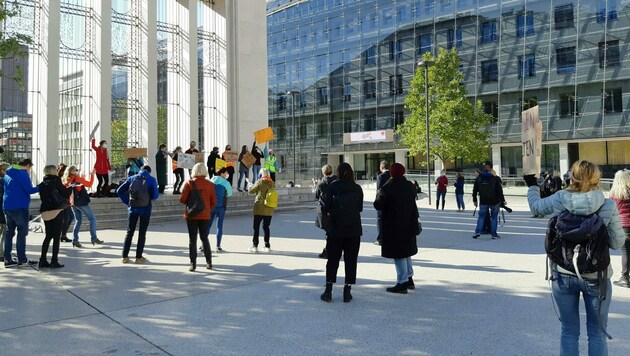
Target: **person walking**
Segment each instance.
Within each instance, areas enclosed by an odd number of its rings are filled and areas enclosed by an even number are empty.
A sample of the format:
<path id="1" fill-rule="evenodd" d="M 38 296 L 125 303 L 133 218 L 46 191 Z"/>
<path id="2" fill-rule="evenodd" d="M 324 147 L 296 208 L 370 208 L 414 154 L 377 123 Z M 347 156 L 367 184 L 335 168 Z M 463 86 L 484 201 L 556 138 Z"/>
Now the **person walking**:
<path id="1" fill-rule="evenodd" d="M 73 230 L 73 247 L 81 248 L 83 246 L 79 241 L 79 235 L 80 227 L 82 223 L 83 215 L 85 215 L 89 222 L 89 228 L 92 245 L 103 244 L 104 241 L 98 239 L 96 231 L 96 218 L 89 204 L 91 200 L 87 192 L 87 188 L 93 185 L 94 177 L 94 169 L 90 174 L 90 179 L 88 180 L 78 175 L 78 171 L 77 167 L 72 165 L 67 168 L 64 174 L 62 181 L 66 187 L 71 187 L 73 191 L 70 200 L 75 220 L 75 224 Z"/>
<path id="2" fill-rule="evenodd" d="M 167 161 L 168 153 L 166 144 L 161 144 L 157 153 L 156 154 L 155 158 L 156 174 L 159 194 L 163 194 L 165 190 L 167 183 Z"/>
<path id="3" fill-rule="evenodd" d="M 96 192 L 97 194 L 101 194 L 101 189 L 107 187 L 109 184 L 109 172 L 112 170 L 108 154 L 107 146 L 107 141 L 105 140 L 100 141 L 98 148 L 95 144 L 95 138 L 91 137 L 91 144 L 92 148 L 96 153 L 96 160 L 93 168 L 96 174 L 98 181 Z"/>
<path id="4" fill-rule="evenodd" d="M 182 153 L 182 149 L 181 146 L 177 146 L 171 154 L 172 162 L 172 170 L 176 180 L 173 187 L 173 194 L 176 195 L 181 194 L 181 187 L 184 182 L 184 168 L 178 168 L 178 155 Z"/>
<path id="5" fill-rule="evenodd" d="M 611 299 L 611 286 L 612 266 L 608 266 L 606 285 L 606 295 L 601 296 L 597 273 L 582 273 L 580 277 L 549 260 L 549 265 L 552 272 L 552 294 L 562 326 L 560 341 L 560 355 L 579 355 L 580 320 L 579 299 L 582 294 L 586 313 L 589 355 L 607 355 L 608 351 L 605 331 Z M 528 187 L 528 204 L 532 213 L 540 215 L 558 215 L 565 211 L 578 215 L 598 214 L 606 226 L 609 237 L 608 245 L 612 250 L 622 247 L 626 238 L 615 202 L 606 198 L 599 188 L 601 172 L 598 166 L 586 160 L 579 160 L 571 166 L 571 183 L 569 187 L 545 198 L 541 198 L 541 192 L 534 175 L 525 175 L 524 180 Z"/>
<path id="6" fill-rule="evenodd" d="M 189 147 L 185 152 L 186 154 L 190 154 L 194 155 L 195 153 L 199 153 L 199 150 L 196 149 L 196 143 L 195 141 L 191 141 L 189 145 Z M 192 169 L 188 169 L 189 177 L 193 178 L 192 177 Z"/>
<path id="7" fill-rule="evenodd" d="M 490 231 L 492 239 L 497 239 L 501 237 L 497 234 L 498 220 L 498 214 L 501 204 L 505 204 L 505 200 L 500 180 L 492 172 L 492 162 L 486 161 L 483 167 L 483 172 L 481 172 L 474 185 L 472 195 L 474 205 L 479 208 L 477 222 L 475 232 L 472 237 L 477 240 L 483 230 L 486 217 L 490 212 Z"/>
<path id="8" fill-rule="evenodd" d="M 442 170 L 440 176 L 436 179 L 435 183 L 437 187 L 436 190 L 436 210 L 439 209 L 440 198 L 441 198 L 442 204 L 442 210 L 444 210 L 445 206 L 445 199 L 447 190 L 448 182 L 448 177 L 447 179 L 445 170 Z"/>
<path id="9" fill-rule="evenodd" d="M 336 280 L 340 260 L 343 253 L 345 268 L 345 283 L 343 293 L 343 301 L 348 302 L 352 301 L 351 285 L 356 284 L 357 262 L 362 232 L 361 215 L 363 208 L 363 192 L 360 185 L 356 184 L 354 180 L 354 172 L 349 164 L 344 162 L 337 167 L 337 180 L 331 183 L 328 192 L 324 209 L 322 213 L 330 216 L 331 222 L 327 235 L 327 243 L 326 247 L 328 255 L 326 267 L 326 283 L 324 292 L 320 296 L 321 301 L 332 302 L 332 288 Z"/>
<path id="10" fill-rule="evenodd" d="M 3 207 L 4 185 L 4 178 L 6 171 L 9 167 L 9 165 L 5 163 L 0 163 L 0 262 L 4 262 L 4 246 L 6 235 L 6 219 L 4 215 Z"/>
<path id="11" fill-rule="evenodd" d="M 228 168 L 224 167 L 219 170 L 217 175 L 211 178 L 210 181 L 214 184 L 216 199 L 216 205 L 214 209 L 212 209 L 209 224 L 209 231 L 211 228 L 216 217 L 217 220 L 217 227 L 216 240 L 217 252 L 224 252 L 221 246 L 223 231 L 223 224 L 227 206 L 228 197 L 232 196 L 233 190 L 227 179 L 229 176 Z"/>
<path id="12" fill-rule="evenodd" d="M 143 255 L 144 248 L 146 240 L 146 234 L 150 220 L 152 209 L 152 201 L 157 200 L 159 196 L 158 185 L 156 179 L 151 176 L 151 167 L 145 164 L 138 173 L 128 178 L 123 184 L 119 186 L 116 192 L 120 199 L 128 208 L 128 225 L 122 253 L 122 263 L 129 263 L 129 254 L 133 238 L 138 221 L 140 221 L 136 251 L 135 263 L 143 263 L 148 261 Z"/>
<path id="13" fill-rule="evenodd" d="M 68 238 L 67 235 L 69 228 L 72 223 L 74 219 L 74 215 L 72 211 L 72 207 L 68 204 L 68 206 L 63 210 L 62 214 L 63 218 L 62 222 L 60 242 L 72 242 L 72 239 Z M 57 167 L 57 175 L 62 179 L 67 168 L 67 164 L 61 163 Z"/>
<path id="14" fill-rule="evenodd" d="M 183 216 L 186 221 L 189 237 L 189 252 L 190 264 L 189 271 L 196 271 L 197 247 L 197 236 L 199 236 L 204 249 L 204 254 L 206 261 L 206 269 L 212 269 L 212 262 L 211 249 L 208 237 L 210 215 L 217 203 L 214 184 L 207 179 L 208 172 L 206 167 L 202 163 L 198 163 L 193 166 L 192 173 L 192 177 L 185 185 L 179 201 L 183 204 L 187 204 L 190 196 L 193 190 L 198 190 L 204 205 L 203 211 L 199 212 L 193 216 L 186 209 Z"/>
<path id="15" fill-rule="evenodd" d="M 404 176 L 406 168 L 398 163 L 393 163 L 389 169 L 391 177 L 378 191 L 373 205 L 377 211 L 382 212 L 382 236 L 381 253 L 382 257 L 394 259 L 397 275 L 397 282 L 395 286 L 387 288 L 387 292 L 394 293 L 407 294 L 408 289 L 416 289 L 413 280 L 413 265 L 411 257 L 418 253 L 416 237 L 419 233 L 418 220 L 419 216 L 414 195 L 413 187 Z"/>
<path id="16" fill-rule="evenodd" d="M 61 268 L 65 266 L 59 263 L 58 258 L 60 240 L 64 218 L 64 207 L 69 206 L 68 200 L 72 191 L 64 186 L 58 174 L 57 166 L 53 165 L 49 165 L 44 168 L 44 176 L 43 180 L 39 185 L 39 194 L 41 203 L 40 212 L 45 225 L 45 237 L 43 241 L 39 263 L 39 268 Z M 51 262 L 47 262 L 47 253 L 52 239 L 53 245 Z"/>
<path id="17" fill-rule="evenodd" d="M 615 202 L 618 210 L 623 230 L 625 234 L 625 240 L 623 245 L 621 248 L 621 259 L 622 265 L 621 272 L 621 276 L 619 280 L 614 282 L 614 284 L 621 287 L 630 288 L 630 203 L 630 170 L 624 169 L 616 172 L 614 178 L 611 189 L 608 196 Z"/>
<path id="18" fill-rule="evenodd" d="M 209 177 L 211 177 L 217 174 L 216 169 L 216 159 L 220 159 L 221 157 L 219 154 L 219 147 L 214 146 L 211 153 L 208 157 L 207 162 L 207 168 L 209 173 Z"/>
<path id="19" fill-rule="evenodd" d="M 377 177 L 376 184 L 377 194 L 380 189 L 389 179 L 391 177 L 389 171 L 389 162 L 385 160 L 382 160 L 379 167 L 380 172 Z M 381 212 L 377 210 L 377 238 L 374 244 L 381 246 L 382 235 L 381 216 Z"/>
<path id="20" fill-rule="evenodd" d="M 455 188 L 455 193 L 458 210 L 458 212 L 462 211 L 461 212 L 465 211 L 464 194 L 464 189 L 465 179 L 462 173 L 458 171 L 456 178 L 456 180 L 454 184 Z"/>
<path id="21" fill-rule="evenodd" d="M 273 150 L 268 150 L 267 146 L 266 145 L 263 151 L 263 156 L 265 160 L 264 163 L 264 167 L 268 172 L 271 179 L 274 183 L 276 180 L 276 172 L 279 171 L 279 167 L 277 159 Z"/>
<path id="22" fill-rule="evenodd" d="M 315 225 L 326 232 L 330 227 L 330 216 L 323 213 L 330 184 L 338 178 L 333 173 L 333 167 L 327 164 L 322 167 L 323 178 L 319 182 L 316 187 L 315 194 L 315 198 L 318 202 L 317 207 Z M 327 251 L 325 246 L 323 250 L 319 255 L 319 258 L 327 259 Z"/>
<path id="23" fill-rule="evenodd" d="M 256 141 L 254 141 L 251 152 L 255 159 L 256 159 L 253 165 L 252 166 L 252 182 L 255 184 L 258 179 L 259 174 L 261 167 L 261 159 L 264 158 L 264 154 L 256 144 Z"/>
<path id="24" fill-rule="evenodd" d="M 239 166 L 239 176 L 237 184 L 237 188 L 238 192 L 247 191 L 247 181 L 243 178 L 248 178 L 249 174 L 249 169 L 242 161 L 243 157 L 250 152 L 247 150 L 247 145 L 243 145 L 240 153 L 238 158 Z M 241 190 L 241 182 L 243 182 L 243 190 Z"/>
<path id="25" fill-rule="evenodd" d="M 261 169 L 261 177 L 249 191 L 249 194 L 256 194 L 253 210 L 254 219 L 253 220 L 253 234 L 252 245 L 249 249 L 250 252 L 258 252 L 259 238 L 259 231 L 261 222 L 263 223 L 264 239 L 264 252 L 270 252 L 270 226 L 275 208 L 265 205 L 265 199 L 271 190 L 275 189 L 275 184 L 271 178 L 270 173 L 267 169 Z"/>
<path id="26" fill-rule="evenodd" d="M 38 263 L 28 259 L 26 255 L 26 237 L 28 233 L 30 195 L 38 192 L 40 187 L 31 185 L 29 174 L 33 165 L 31 159 L 23 159 L 19 163 L 8 168 L 4 177 L 3 209 L 6 221 L 7 228 L 4 243 L 4 266 L 9 267 L 15 265 L 32 265 Z M 14 261 L 11 255 L 13 244 L 13 238 L 16 234 L 17 229 L 16 245 L 16 249 L 18 260 Z"/>

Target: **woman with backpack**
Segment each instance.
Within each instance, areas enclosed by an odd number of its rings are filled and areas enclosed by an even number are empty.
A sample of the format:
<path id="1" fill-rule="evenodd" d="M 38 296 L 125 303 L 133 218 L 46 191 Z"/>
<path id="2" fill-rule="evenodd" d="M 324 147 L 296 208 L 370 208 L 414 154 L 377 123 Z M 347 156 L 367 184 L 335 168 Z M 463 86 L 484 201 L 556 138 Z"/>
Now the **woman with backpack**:
<path id="1" fill-rule="evenodd" d="M 253 210 L 254 217 L 253 224 L 254 233 L 253 234 L 252 245 L 249 249 L 250 252 L 258 252 L 259 236 L 259 231 L 261 222 L 263 223 L 264 239 L 265 246 L 263 251 L 268 252 L 270 251 L 270 225 L 277 203 L 277 194 L 275 191 L 275 184 L 270 176 L 270 172 L 266 169 L 261 169 L 261 178 L 253 186 L 249 191 L 249 194 L 256 194 Z M 268 197 L 275 194 L 275 203 L 270 203 Z M 249 183 L 249 179 L 245 180 Z"/>
<path id="2" fill-rule="evenodd" d="M 197 237 L 198 235 L 204 248 L 204 254 L 206 261 L 206 269 L 212 270 L 212 261 L 211 250 L 208 238 L 209 228 L 209 222 L 212 210 L 216 205 L 217 199 L 215 193 L 215 188 L 213 183 L 206 179 L 208 172 L 206 166 L 202 163 L 196 163 L 191 172 L 192 178 L 185 184 L 179 200 L 181 204 L 186 204 L 187 207 L 184 213 L 184 217 L 186 221 L 189 237 L 189 250 L 190 264 L 189 271 L 193 272 L 196 270 L 197 248 Z M 203 210 L 197 211 L 188 211 L 193 202 L 189 202 L 189 199 L 200 199 L 203 204 Z"/>
<path id="3" fill-rule="evenodd" d="M 89 227 L 91 238 L 92 245 L 99 244 L 103 244 L 102 240 L 98 239 L 96 232 L 96 219 L 90 205 L 89 207 L 90 199 L 86 188 L 92 186 L 94 177 L 94 169 L 90 174 L 90 179 L 88 180 L 78 175 L 78 170 L 76 166 L 72 165 L 66 168 L 62 181 L 66 187 L 71 187 L 73 191 L 70 201 L 75 220 L 75 223 L 73 231 L 73 247 L 81 248 L 83 246 L 79 241 L 79 233 L 83 215 L 85 215 L 89 221 Z"/>
<path id="4" fill-rule="evenodd" d="M 606 279 L 600 281 L 597 273 L 574 273 L 552 261 L 548 252 L 550 267 L 552 271 L 552 293 L 562 325 L 560 344 L 560 355 L 579 355 L 580 320 L 579 299 L 582 294 L 586 312 L 589 352 L 590 355 L 608 355 L 606 326 L 611 299 L 611 283 L 612 269 L 609 264 L 605 270 Z M 588 216 L 594 213 L 598 215 L 605 225 L 608 236 L 608 246 L 612 249 L 618 249 L 623 245 L 625 238 L 617 208 L 614 201 L 605 198 L 599 187 L 601 172 L 598 166 L 586 160 L 581 160 L 574 163 L 571 169 L 571 182 L 568 188 L 545 198 L 540 197 L 541 193 L 535 175 L 525 175 L 524 180 L 528 187 L 528 201 L 531 212 L 537 215 L 552 215 L 557 218 L 567 212 L 575 216 Z"/>
<path id="5" fill-rule="evenodd" d="M 45 225 L 45 237 L 42 245 L 41 254 L 39 262 L 39 268 L 61 268 L 65 266 L 59 263 L 58 256 L 62 226 L 64 218 L 64 208 L 68 205 L 67 200 L 70 196 L 71 190 L 65 187 L 57 173 L 57 167 L 53 165 L 47 165 L 44 169 L 44 176 L 43 180 L 39 185 L 39 192 L 41 203 L 40 211 Z M 53 241 L 52 256 L 50 264 L 47 260 L 47 254 L 51 240 Z"/>
<path id="6" fill-rule="evenodd" d="M 361 217 L 363 206 L 363 192 L 361 186 L 355 183 L 353 170 L 348 163 L 341 163 L 337 168 L 337 179 L 330 184 L 324 207 L 321 213 L 330 216 L 330 225 L 327 231 L 327 243 L 326 248 L 328 257 L 326 267 L 326 284 L 325 289 L 320 298 L 324 301 L 328 302 L 332 301 L 332 287 L 336 280 L 340 260 L 343 252 L 345 269 L 345 282 L 343 294 L 343 301 L 348 302 L 352 301 L 351 285 L 356 283 L 357 262 L 362 232 Z"/>
<path id="7" fill-rule="evenodd" d="M 614 282 L 614 284 L 621 287 L 630 288 L 630 211 L 630 170 L 625 169 L 616 172 L 611 189 L 609 193 L 609 197 L 614 200 L 617 206 L 621 220 L 621 224 L 626 237 L 624 244 L 621 248 L 622 266 L 622 273 L 620 279 Z"/>

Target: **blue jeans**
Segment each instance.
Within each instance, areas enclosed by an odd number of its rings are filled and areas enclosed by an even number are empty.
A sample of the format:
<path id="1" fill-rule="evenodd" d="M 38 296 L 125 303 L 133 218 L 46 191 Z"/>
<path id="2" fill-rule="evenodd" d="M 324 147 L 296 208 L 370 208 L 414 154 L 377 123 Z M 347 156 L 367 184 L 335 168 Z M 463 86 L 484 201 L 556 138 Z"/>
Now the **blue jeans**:
<path id="1" fill-rule="evenodd" d="M 445 205 L 445 201 L 446 191 L 442 191 L 438 190 L 437 192 L 436 190 L 436 210 L 439 206 L 439 203 L 441 197 L 442 205 L 442 209 L 444 209 Z"/>
<path id="2" fill-rule="evenodd" d="M 252 183 L 254 183 L 257 181 L 261 167 L 261 165 L 253 165 L 252 168 L 253 176 Z"/>
<path id="3" fill-rule="evenodd" d="M 240 189 L 241 185 L 241 182 L 244 182 L 243 188 L 247 188 L 247 182 L 243 180 L 246 178 L 248 178 L 249 171 L 239 171 L 239 177 L 237 185 L 237 189 Z"/>
<path id="4" fill-rule="evenodd" d="M 13 209 L 11 210 L 4 210 L 7 228 L 4 244 L 4 254 L 5 262 L 12 259 L 11 254 L 14 234 L 15 235 L 17 229 L 16 247 L 18 262 L 26 262 L 27 260 L 25 249 L 26 249 L 26 237 L 28 233 L 29 213 L 28 209 Z"/>
<path id="5" fill-rule="evenodd" d="M 463 193 L 461 194 L 456 193 L 455 195 L 458 209 L 466 210 L 465 209 L 464 199 L 464 195 Z"/>
<path id="6" fill-rule="evenodd" d="M 498 218 L 499 208 L 500 210 L 499 204 L 493 205 L 485 205 L 481 204 L 483 205 L 479 205 L 478 214 L 478 218 L 475 233 L 478 234 L 483 230 L 483 226 L 487 214 L 490 209 L 491 217 L 490 231 L 492 236 L 498 236 L 497 232 Z"/>
<path id="7" fill-rule="evenodd" d="M 413 266 L 411 257 L 406 257 L 408 258 L 394 259 L 397 275 L 397 283 L 400 284 L 407 282 L 409 278 L 413 277 Z"/>
<path id="8" fill-rule="evenodd" d="M 217 242 L 217 248 L 221 247 L 221 243 L 223 231 L 223 225 L 226 209 L 226 207 L 216 207 L 211 211 L 211 216 L 208 227 L 208 233 L 209 235 L 215 217 L 218 217 L 217 226 L 217 236 L 216 234 Z"/>
<path id="9" fill-rule="evenodd" d="M 85 215 L 89 221 L 89 227 L 91 239 L 93 241 L 97 240 L 96 227 L 96 219 L 92 210 L 88 204 L 84 206 L 73 206 L 72 209 L 74 214 L 75 220 L 75 225 L 73 231 L 73 243 L 79 243 L 79 232 L 82 221 L 83 215 Z"/>
<path id="10" fill-rule="evenodd" d="M 588 340 L 588 355 L 593 356 L 604 356 L 608 355 L 606 336 L 599 324 L 598 313 L 601 318 L 601 324 L 604 328 L 607 326 L 608 314 L 611 300 L 612 288 L 610 280 L 605 281 L 608 285 L 606 299 L 599 304 L 599 286 L 597 280 L 579 280 L 577 276 L 558 273 L 553 271 L 552 291 L 553 297 L 558 307 L 558 311 L 562 325 L 560 344 L 560 356 L 579 355 L 580 316 L 579 305 L 580 295 L 583 296 L 586 313 Z"/>

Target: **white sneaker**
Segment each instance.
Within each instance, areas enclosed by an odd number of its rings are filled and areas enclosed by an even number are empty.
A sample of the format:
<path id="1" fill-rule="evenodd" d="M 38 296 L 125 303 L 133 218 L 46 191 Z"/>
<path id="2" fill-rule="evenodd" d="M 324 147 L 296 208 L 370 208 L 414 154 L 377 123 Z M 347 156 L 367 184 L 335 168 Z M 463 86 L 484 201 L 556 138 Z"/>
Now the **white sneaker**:
<path id="1" fill-rule="evenodd" d="M 262 250 L 265 252 L 270 252 L 271 251 L 269 247 L 266 247 Z"/>
<path id="2" fill-rule="evenodd" d="M 258 252 L 258 248 L 255 246 L 253 246 L 249 248 L 248 251 L 251 252 Z"/>

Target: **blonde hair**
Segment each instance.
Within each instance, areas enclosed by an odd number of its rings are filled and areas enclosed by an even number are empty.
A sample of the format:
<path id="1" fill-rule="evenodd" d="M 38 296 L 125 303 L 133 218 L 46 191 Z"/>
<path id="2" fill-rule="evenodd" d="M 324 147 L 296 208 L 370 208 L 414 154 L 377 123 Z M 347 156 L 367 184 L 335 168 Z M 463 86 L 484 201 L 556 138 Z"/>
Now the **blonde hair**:
<path id="1" fill-rule="evenodd" d="M 57 166 L 53 165 L 48 165 L 44 167 L 43 171 L 44 175 L 57 175 Z"/>
<path id="2" fill-rule="evenodd" d="M 328 176 L 332 174 L 333 172 L 333 167 L 327 164 L 321 168 L 323 176 Z"/>
<path id="3" fill-rule="evenodd" d="M 208 171 L 204 163 L 196 163 L 193 167 L 191 172 L 191 176 L 193 177 L 197 177 L 201 176 L 205 177 L 208 175 Z"/>
<path id="4" fill-rule="evenodd" d="M 601 172 L 598 166 L 595 164 L 585 160 L 579 160 L 572 165 L 571 172 L 571 181 L 568 190 L 579 192 L 588 192 L 594 190 L 599 189 L 599 185 L 601 176 Z"/>
<path id="5" fill-rule="evenodd" d="M 263 169 L 260 170 L 261 177 L 270 177 L 270 173 L 269 170 L 263 168 Z"/>
<path id="6" fill-rule="evenodd" d="M 66 184 L 70 183 L 70 176 L 73 175 L 69 172 L 73 171 L 77 171 L 77 167 L 74 165 L 70 165 L 72 166 L 68 166 L 65 171 L 62 178 L 63 183 Z"/>
<path id="7" fill-rule="evenodd" d="M 630 170 L 624 169 L 616 172 L 614 178 L 611 189 L 609 193 L 609 197 L 621 200 L 626 200 L 630 199 Z"/>

